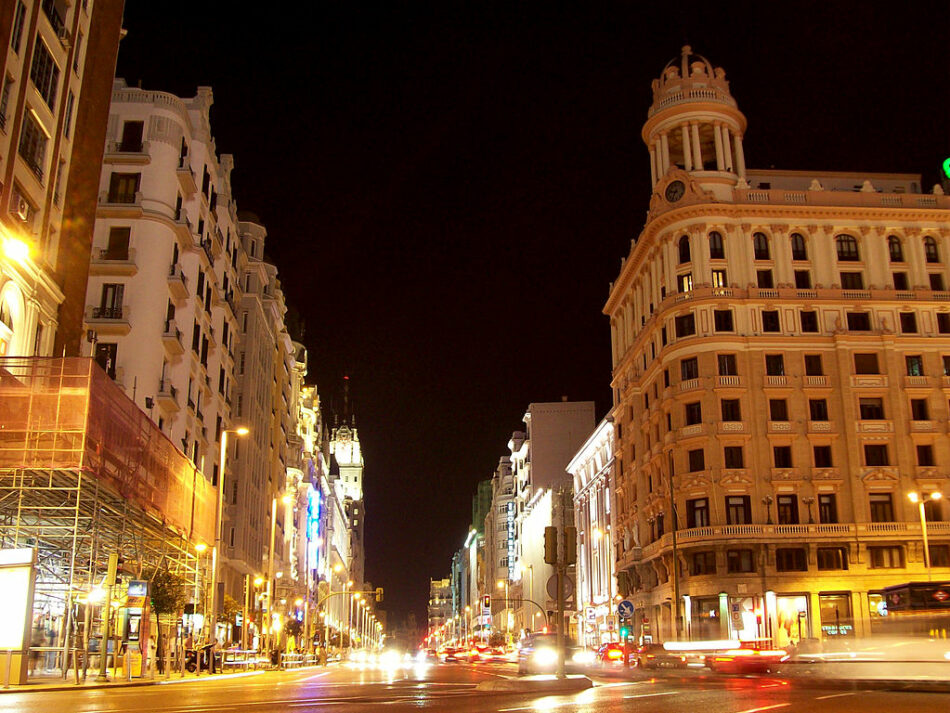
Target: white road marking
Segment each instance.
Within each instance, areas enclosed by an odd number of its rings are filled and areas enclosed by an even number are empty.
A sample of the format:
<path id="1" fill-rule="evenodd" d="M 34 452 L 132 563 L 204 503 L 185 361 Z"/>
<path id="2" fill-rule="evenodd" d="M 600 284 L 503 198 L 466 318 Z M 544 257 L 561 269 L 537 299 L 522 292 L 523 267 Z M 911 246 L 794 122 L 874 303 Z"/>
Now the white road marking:
<path id="1" fill-rule="evenodd" d="M 738 713 L 757 713 L 760 711 L 770 710 L 776 708 L 787 707 L 791 705 L 790 703 L 781 703 L 768 706 L 759 707 L 737 712 Z"/>
<path id="2" fill-rule="evenodd" d="M 673 695 L 680 693 L 679 691 L 671 691 L 667 692 L 661 692 L 642 694 L 626 696 L 623 697 L 624 700 L 641 698 L 650 697 L 662 696 Z"/>
<path id="3" fill-rule="evenodd" d="M 823 700 L 847 696 L 852 696 L 856 693 L 850 692 L 844 693 L 834 694 L 818 697 L 814 700 Z"/>

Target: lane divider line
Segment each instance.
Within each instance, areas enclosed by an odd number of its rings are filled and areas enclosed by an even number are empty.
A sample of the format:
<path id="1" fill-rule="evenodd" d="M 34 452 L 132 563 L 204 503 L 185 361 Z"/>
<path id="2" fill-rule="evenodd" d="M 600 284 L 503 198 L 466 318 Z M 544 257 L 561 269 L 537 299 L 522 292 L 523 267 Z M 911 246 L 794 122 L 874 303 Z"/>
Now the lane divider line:
<path id="1" fill-rule="evenodd" d="M 853 692 L 847 692 L 845 693 L 841 693 L 822 696 L 815 699 L 816 700 L 823 700 L 837 698 L 837 697 L 852 696 L 856 694 Z"/>
<path id="2" fill-rule="evenodd" d="M 757 713 L 761 711 L 769 710 L 777 708 L 787 707 L 791 705 L 791 703 L 781 703 L 777 704 L 749 709 L 737 712 L 738 713 Z"/>

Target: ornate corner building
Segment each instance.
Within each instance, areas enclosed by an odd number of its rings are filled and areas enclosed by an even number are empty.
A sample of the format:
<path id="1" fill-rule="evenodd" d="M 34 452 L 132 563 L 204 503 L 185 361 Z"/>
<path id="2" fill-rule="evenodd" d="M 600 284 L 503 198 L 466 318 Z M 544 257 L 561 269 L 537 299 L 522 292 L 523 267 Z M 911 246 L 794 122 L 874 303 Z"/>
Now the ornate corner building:
<path id="1" fill-rule="evenodd" d="M 610 316 L 617 460 L 613 534 L 619 590 L 636 604 L 635 633 L 656 638 L 768 638 L 780 646 L 799 639 L 870 634 L 882 627 L 881 590 L 904 582 L 950 579 L 950 523 L 939 501 L 927 500 L 925 533 L 912 494 L 948 493 L 950 366 L 950 212 L 950 199 L 938 188 L 925 195 L 918 175 L 746 170 L 743 143 L 747 122 L 731 94 L 724 72 L 686 47 L 653 84 L 653 101 L 641 134 L 649 150 L 653 190 L 647 222 L 625 259 L 603 312 Z M 923 535 L 929 534 L 930 573 L 926 572 Z"/>

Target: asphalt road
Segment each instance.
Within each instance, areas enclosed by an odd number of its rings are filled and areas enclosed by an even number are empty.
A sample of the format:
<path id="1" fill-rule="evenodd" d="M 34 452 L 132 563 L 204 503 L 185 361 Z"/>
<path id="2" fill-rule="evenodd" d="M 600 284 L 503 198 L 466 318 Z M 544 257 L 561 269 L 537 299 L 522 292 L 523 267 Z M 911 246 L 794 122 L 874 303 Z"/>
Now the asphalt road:
<path id="1" fill-rule="evenodd" d="M 806 712 L 811 713 L 930 713 L 950 709 L 950 694 L 943 693 L 815 688 L 804 682 L 789 682 L 779 678 L 710 675 L 690 677 L 664 673 L 632 680 L 592 674 L 596 687 L 579 693 L 549 695 L 519 692 L 482 692 L 474 689 L 480 681 L 516 676 L 514 666 L 450 664 L 388 671 L 340 666 L 291 672 L 266 672 L 239 678 L 206 679 L 131 688 L 14 693 L 0 694 L 0 713 L 152 713 L 254 713 L 322 711 L 358 712 L 371 710 L 399 712 L 425 710 L 464 713 L 507 713 L 517 711 L 580 713 L 608 712 L 667 713 L 678 711 L 710 713 Z"/>

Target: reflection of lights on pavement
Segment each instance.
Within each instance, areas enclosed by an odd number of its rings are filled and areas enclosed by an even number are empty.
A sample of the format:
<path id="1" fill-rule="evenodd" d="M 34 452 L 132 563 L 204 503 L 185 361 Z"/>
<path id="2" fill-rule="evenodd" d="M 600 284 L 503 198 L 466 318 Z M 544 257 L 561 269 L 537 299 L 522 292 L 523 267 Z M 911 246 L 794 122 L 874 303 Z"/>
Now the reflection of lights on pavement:
<path id="1" fill-rule="evenodd" d="M 565 701 L 553 696 L 548 696 L 535 701 L 532 707 L 537 711 L 549 711 L 567 705 L 572 705 L 576 702 L 572 700 Z"/>

